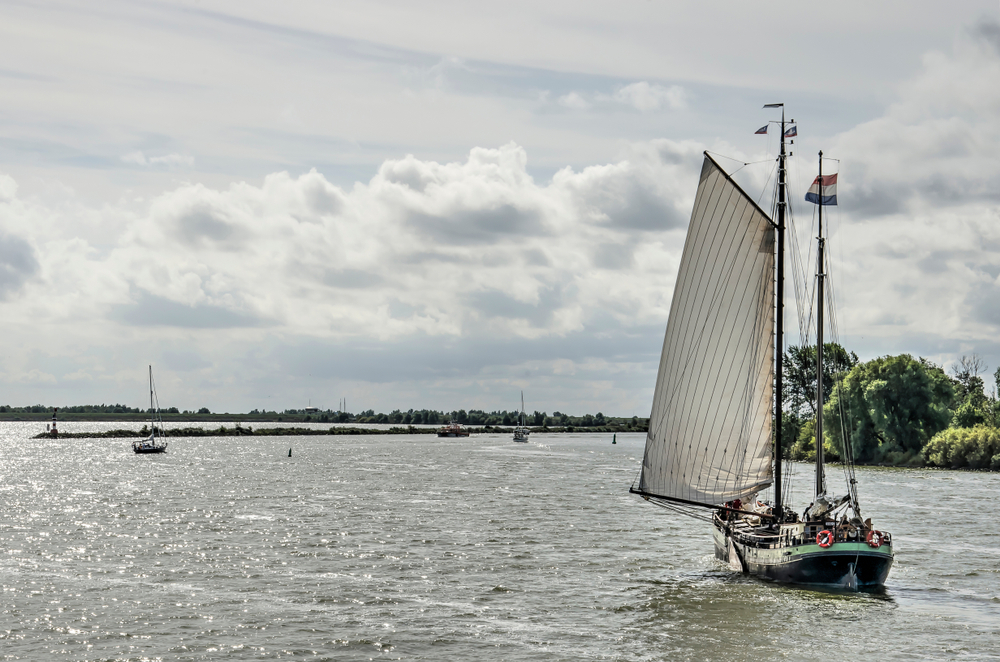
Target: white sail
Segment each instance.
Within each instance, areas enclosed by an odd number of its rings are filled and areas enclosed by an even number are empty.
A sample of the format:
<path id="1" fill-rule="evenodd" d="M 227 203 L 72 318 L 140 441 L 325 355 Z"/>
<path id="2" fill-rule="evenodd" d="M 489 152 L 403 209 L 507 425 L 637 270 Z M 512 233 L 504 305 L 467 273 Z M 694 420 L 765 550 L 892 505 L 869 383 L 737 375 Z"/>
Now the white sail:
<path id="1" fill-rule="evenodd" d="M 640 481 L 640 492 L 712 505 L 743 498 L 772 484 L 771 452 L 774 331 L 774 230 L 768 216 L 706 155 L 673 296 L 658 373 Z"/>

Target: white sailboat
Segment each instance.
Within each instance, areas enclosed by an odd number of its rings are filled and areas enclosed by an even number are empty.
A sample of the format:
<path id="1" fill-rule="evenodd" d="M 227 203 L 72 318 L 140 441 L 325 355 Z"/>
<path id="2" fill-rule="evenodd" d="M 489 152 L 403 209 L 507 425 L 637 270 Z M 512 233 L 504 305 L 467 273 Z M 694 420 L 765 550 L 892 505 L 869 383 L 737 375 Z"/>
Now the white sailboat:
<path id="1" fill-rule="evenodd" d="M 165 434 L 156 396 L 151 367 L 149 365 L 150 411 L 150 433 L 149 437 L 143 440 L 137 440 L 132 442 L 132 448 L 134 452 L 138 454 L 155 453 L 162 453 L 166 451 L 168 444 L 165 439 Z"/>
<path id="2" fill-rule="evenodd" d="M 782 487 L 782 380 L 786 130 L 783 105 L 773 104 L 765 107 L 782 107 L 780 154 L 778 160 L 777 221 L 772 220 L 706 152 L 676 283 L 660 363 L 639 483 L 629 491 L 668 509 L 693 514 L 710 508 L 716 557 L 745 573 L 787 583 L 823 585 L 853 589 L 882 587 L 893 563 L 892 537 L 871 527 L 871 521 L 862 519 L 850 456 L 846 494 L 843 498 L 827 497 L 823 472 L 822 433 L 817 437 L 816 487 L 813 500 L 802 519 L 788 506 Z M 823 241 L 821 221 L 817 275 L 820 307 L 823 295 Z M 758 494 L 773 486 L 773 502 L 758 501 Z M 818 412 L 822 412 L 822 372 L 818 372 Z M 822 362 L 822 335 L 820 331 L 818 358 Z"/>
<path id="3" fill-rule="evenodd" d="M 513 434 L 513 441 L 518 442 L 525 443 L 529 441 L 530 430 L 527 426 L 527 421 L 524 406 L 523 391 L 521 391 L 521 410 L 519 415 L 518 424 L 515 428 Z"/>

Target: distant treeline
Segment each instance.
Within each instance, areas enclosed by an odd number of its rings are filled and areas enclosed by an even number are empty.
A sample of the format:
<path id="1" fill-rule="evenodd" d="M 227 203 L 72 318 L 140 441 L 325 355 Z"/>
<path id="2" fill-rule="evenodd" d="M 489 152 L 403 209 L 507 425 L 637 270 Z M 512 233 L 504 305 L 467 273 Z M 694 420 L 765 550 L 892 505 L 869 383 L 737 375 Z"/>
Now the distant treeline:
<path id="1" fill-rule="evenodd" d="M 223 425 L 216 429 L 190 427 L 173 429 L 164 428 L 161 432 L 167 437 L 209 437 L 250 436 L 310 436 L 355 435 L 406 434 L 434 434 L 434 429 L 408 427 L 404 428 L 395 427 L 385 430 L 348 427 L 338 427 L 326 429 L 287 427 L 289 428 L 260 428 L 255 430 L 251 427 L 237 426 L 228 428 Z M 39 433 L 33 438 L 144 438 L 149 436 L 150 430 L 145 424 L 140 430 L 117 429 L 100 432 L 95 431 L 81 432 L 60 432 L 55 434 L 48 432 Z"/>
<path id="2" fill-rule="evenodd" d="M 152 413 L 152 409 L 134 408 L 119 404 L 110 405 L 103 404 L 99 405 L 84 405 L 61 407 L 57 409 L 60 414 L 82 414 L 115 415 L 132 414 L 147 415 Z M 50 406 L 38 405 L 19 407 L 0 405 L 0 414 L 52 414 L 54 408 Z M 202 408 L 196 412 L 190 411 L 180 412 L 177 407 L 164 408 L 160 413 L 177 414 L 211 414 L 208 408 Z"/>
<path id="3" fill-rule="evenodd" d="M 166 437 L 287 436 L 396 435 L 404 434 L 417 435 L 434 435 L 438 429 L 429 427 L 395 426 L 385 429 L 363 428 L 344 426 L 325 429 L 296 427 L 262 428 L 254 429 L 250 426 L 244 427 L 237 424 L 233 427 L 205 428 L 174 428 L 164 427 L 162 431 Z M 70 432 L 39 432 L 33 438 L 144 438 L 150 435 L 150 429 L 144 424 L 141 429 L 117 429 L 105 431 Z M 579 429 L 572 427 L 539 427 L 531 428 L 532 432 L 554 433 L 575 432 L 579 431 L 608 433 L 627 432 L 644 432 L 646 428 L 611 425 Z M 467 431 L 473 434 L 510 434 L 514 428 L 488 425 L 481 427 L 467 427 Z"/>
<path id="4" fill-rule="evenodd" d="M 395 410 L 387 414 L 374 412 L 371 408 L 358 414 L 355 418 L 337 422 L 348 422 L 413 425 L 428 424 L 435 425 L 454 421 L 464 425 L 481 426 L 509 426 L 518 424 L 519 412 L 502 410 L 488 412 L 481 410 L 460 410 L 449 412 L 430 410 Z M 573 416 L 556 411 L 551 416 L 544 412 L 535 411 L 527 416 L 527 425 L 537 427 L 573 427 L 577 428 L 600 427 L 611 425 L 626 427 L 637 427 L 647 421 L 634 416 L 630 418 L 607 417 L 602 413 Z"/>
<path id="5" fill-rule="evenodd" d="M 371 409 L 355 413 L 329 410 L 307 409 L 286 409 L 280 412 L 255 409 L 247 413 L 225 414 L 213 413 L 207 408 L 180 411 L 176 406 L 159 410 L 164 420 L 189 421 L 222 420 L 256 422 L 309 422 L 351 424 L 422 425 L 442 425 L 453 421 L 469 426 L 493 427 L 518 425 L 519 411 L 454 410 L 450 412 L 424 409 L 394 410 L 388 413 L 377 413 Z M 528 425 L 533 427 L 594 428 L 645 430 L 648 424 L 648 418 L 606 416 L 602 413 L 574 416 L 557 411 L 550 415 L 545 412 L 535 411 L 526 415 Z M 58 408 L 58 418 L 62 420 L 138 420 L 150 414 L 152 410 L 127 407 L 119 404 L 109 405 L 102 404 L 62 407 Z M 46 419 L 52 415 L 53 407 L 40 405 L 22 407 L 0 406 L 0 420 L 10 420 L 15 418 Z"/>

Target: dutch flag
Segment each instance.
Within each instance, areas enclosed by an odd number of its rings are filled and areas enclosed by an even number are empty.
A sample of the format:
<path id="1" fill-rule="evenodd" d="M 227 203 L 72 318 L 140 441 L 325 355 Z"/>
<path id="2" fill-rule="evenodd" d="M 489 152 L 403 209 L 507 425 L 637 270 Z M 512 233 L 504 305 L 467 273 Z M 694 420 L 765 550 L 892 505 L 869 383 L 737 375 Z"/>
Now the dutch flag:
<path id="1" fill-rule="evenodd" d="M 814 204 L 828 206 L 837 205 L 837 174 L 817 176 L 805 197 L 805 200 Z"/>

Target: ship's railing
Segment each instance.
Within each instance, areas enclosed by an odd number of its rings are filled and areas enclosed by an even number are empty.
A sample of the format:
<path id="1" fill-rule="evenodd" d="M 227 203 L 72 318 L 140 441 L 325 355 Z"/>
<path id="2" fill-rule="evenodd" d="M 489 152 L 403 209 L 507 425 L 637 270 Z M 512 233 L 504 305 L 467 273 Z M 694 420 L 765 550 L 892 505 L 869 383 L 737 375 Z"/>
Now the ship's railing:
<path id="1" fill-rule="evenodd" d="M 806 531 L 801 535 L 791 537 L 790 544 L 795 545 L 801 545 L 815 543 L 817 534 L 823 530 L 829 530 L 833 536 L 833 542 L 865 542 L 868 532 L 874 530 L 869 527 L 858 527 L 848 524 L 838 524 L 828 521 L 825 526 L 817 525 L 810 525 L 806 527 Z M 891 535 L 882 531 L 882 545 L 891 545 Z"/>
<path id="2" fill-rule="evenodd" d="M 754 528 L 744 520 L 734 524 L 730 530 L 732 537 L 745 546 L 767 549 L 774 549 L 792 546 L 811 544 L 815 543 L 817 534 L 823 530 L 829 530 L 833 536 L 833 542 L 865 542 L 868 532 L 874 529 L 870 527 L 856 527 L 847 523 L 839 523 L 831 521 L 822 524 L 812 523 L 806 525 L 803 534 L 794 536 L 788 536 L 777 533 L 770 533 Z M 892 545 L 891 535 L 883 532 L 882 545 Z M 720 523 L 726 521 L 716 515 Z"/>

